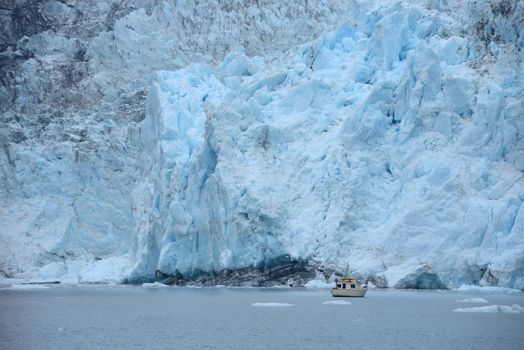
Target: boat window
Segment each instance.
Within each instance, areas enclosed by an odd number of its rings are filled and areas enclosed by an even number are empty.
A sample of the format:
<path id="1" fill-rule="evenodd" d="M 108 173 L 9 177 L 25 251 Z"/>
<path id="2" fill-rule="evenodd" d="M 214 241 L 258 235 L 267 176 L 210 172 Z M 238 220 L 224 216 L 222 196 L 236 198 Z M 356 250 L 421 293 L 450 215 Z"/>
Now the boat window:
<path id="1" fill-rule="evenodd" d="M 355 284 L 351 284 L 351 288 L 355 288 Z"/>
<path id="2" fill-rule="evenodd" d="M 345 289 L 346 289 L 346 284 L 344 284 L 346 283 L 342 284 L 342 288 Z"/>
<path id="3" fill-rule="evenodd" d="M 337 284 L 336 286 L 337 288 L 341 288 L 341 284 Z"/>

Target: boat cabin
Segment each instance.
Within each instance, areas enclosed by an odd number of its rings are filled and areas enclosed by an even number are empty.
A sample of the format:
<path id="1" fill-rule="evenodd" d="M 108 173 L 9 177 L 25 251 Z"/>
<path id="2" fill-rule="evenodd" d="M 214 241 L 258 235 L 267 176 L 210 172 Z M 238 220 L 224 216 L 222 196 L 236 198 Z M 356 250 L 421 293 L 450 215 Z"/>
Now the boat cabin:
<path id="1" fill-rule="evenodd" d="M 336 280 L 336 288 L 339 289 L 351 289 L 358 288 L 357 282 L 354 278 L 348 277 L 341 277 Z"/>
<path id="2" fill-rule="evenodd" d="M 340 277 L 336 279 L 336 288 L 331 288 L 331 294 L 335 297 L 364 297 L 367 291 L 367 286 L 361 286 L 355 278 L 351 277 Z"/>

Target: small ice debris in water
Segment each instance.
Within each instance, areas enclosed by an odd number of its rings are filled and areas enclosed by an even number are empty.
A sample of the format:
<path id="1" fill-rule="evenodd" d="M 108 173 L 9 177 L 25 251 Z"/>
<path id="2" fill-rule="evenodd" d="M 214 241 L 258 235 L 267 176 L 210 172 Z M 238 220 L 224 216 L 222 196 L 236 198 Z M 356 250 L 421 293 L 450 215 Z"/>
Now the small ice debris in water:
<path id="1" fill-rule="evenodd" d="M 524 307 L 520 306 L 522 305 L 517 304 L 513 304 L 512 307 L 512 309 L 520 312 L 524 313 Z"/>
<path id="2" fill-rule="evenodd" d="M 479 292 L 486 293 L 499 293 L 518 294 L 522 294 L 522 291 L 518 289 L 509 288 L 493 286 L 486 286 L 466 285 L 464 284 L 459 287 L 452 290 L 457 291 Z"/>
<path id="3" fill-rule="evenodd" d="M 168 287 L 170 286 L 157 282 L 153 282 L 155 283 L 144 283 L 143 282 L 142 287 L 147 288 L 161 288 Z"/>
<path id="4" fill-rule="evenodd" d="M 255 307 L 287 307 L 296 306 L 295 304 L 285 303 L 281 303 L 271 302 L 265 303 L 258 302 L 250 304 Z"/>
<path id="5" fill-rule="evenodd" d="M 469 298 L 467 299 L 457 300 L 457 302 L 466 303 L 488 303 L 488 301 L 486 299 L 482 298 Z"/>
<path id="6" fill-rule="evenodd" d="M 328 289 L 333 287 L 334 285 L 334 283 L 328 283 L 322 280 L 318 279 L 314 279 L 307 282 L 304 286 L 305 288 L 312 289 Z"/>
<path id="7" fill-rule="evenodd" d="M 372 289 L 377 288 L 375 284 L 374 284 L 370 281 L 367 282 L 367 287 L 368 289 Z"/>
<path id="8" fill-rule="evenodd" d="M 334 300 L 336 301 L 326 301 L 322 303 L 325 305 L 352 305 L 352 303 L 348 301 L 338 300 Z"/>
<path id="9" fill-rule="evenodd" d="M 498 313 L 499 311 L 499 306 L 497 305 L 492 305 L 488 306 L 480 307 L 458 308 L 453 310 L 455 312 L 477 313 Z"/>
<path id="10" fill-rule="evenodd" d="M 66 329 L 61 327 L 57 329 L 59 330 L 57 331 L 63 331 Z"/>
<path id="11" fill-rule="evenodd" d="M 9 286 L 9 289 L 19 290 L 38 289 L 47 289 L 51 287 L 49 287 L 44 285 L 32 284 L 24 285 L 17 284 Z"/>
<path id="12" fill-rule="evenodd" d="M 519 313 L 524 312 L 524 308 L 517 304 L 511 306 L 505 305 L 494 305 L 479 307 L 462 308 L 458 308 L 453 310 L 455 312 L 480 313 Z"/>

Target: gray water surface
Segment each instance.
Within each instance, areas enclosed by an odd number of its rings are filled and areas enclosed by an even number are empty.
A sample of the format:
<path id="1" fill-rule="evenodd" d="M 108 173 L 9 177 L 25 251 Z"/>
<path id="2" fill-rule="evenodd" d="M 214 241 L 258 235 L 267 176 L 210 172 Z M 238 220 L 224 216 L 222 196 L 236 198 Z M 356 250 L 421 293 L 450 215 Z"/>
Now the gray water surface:
<path id="1" fill-rule="evenodd" d="M 150 289 L 139 287 L 86 286 L 82 287 L 54 287 L 47 289 L 21 290 L 0 289 L 0 349 L 349 349 L 524 349 L 524 314 L 485 314 L 452 312 L 455 308 L 502 304 L 506 305 L 519 304 L 524 306 L 524 297 L 520 294 L 482 294 L 465 292 L 372 290 L 363 298 L 332 298 L 327 290 L 269 289 L 171 288 Z M 490 304 L 464 304 L 456 300 L 480 296 L 488 300 Z M 257 303 L 273 302 L 295 304 L 291 307 L 253 307 Z M 324 305 L 323 302 L 332 300 L 351 301 L 352 305 Z"/>

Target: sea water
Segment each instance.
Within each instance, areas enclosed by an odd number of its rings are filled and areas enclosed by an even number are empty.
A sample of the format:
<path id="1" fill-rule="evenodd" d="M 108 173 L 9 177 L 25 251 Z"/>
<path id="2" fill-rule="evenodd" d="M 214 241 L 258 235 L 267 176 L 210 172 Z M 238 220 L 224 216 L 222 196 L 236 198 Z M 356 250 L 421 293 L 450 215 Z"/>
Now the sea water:
<path id="1" fill-rule="evenodd" d="M 524 294 L 482 294 L 470 292 L 440 291 L 369 290 L 365 298 L 332 298 L 328 290 L 289 289 L 169 288 L 147 288 L 132 286 L 88 286 L 72 287 L 57 286 L 49 288 L 0 289 L 0 349 L 349 349 L 522 349 L 524 342 L 524 312 L 508 313 L 495 311 L 504 309 L 491 308 L 492 312 L 456 312 L 457 309 L 495 305 L 524 305 Z M 488 303 L 471 302 L 480 297 Z"/>

